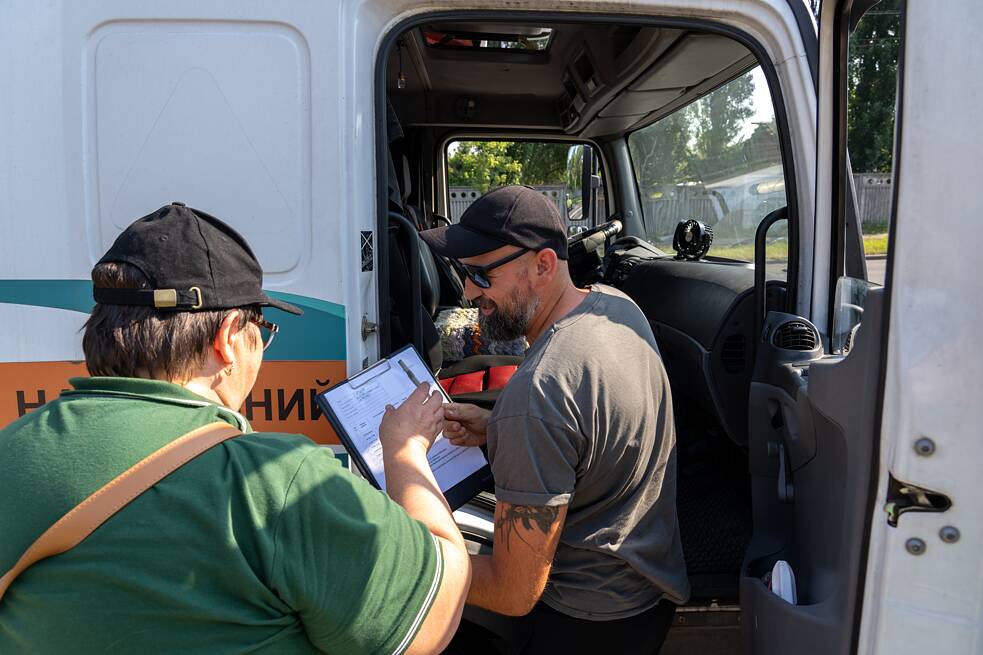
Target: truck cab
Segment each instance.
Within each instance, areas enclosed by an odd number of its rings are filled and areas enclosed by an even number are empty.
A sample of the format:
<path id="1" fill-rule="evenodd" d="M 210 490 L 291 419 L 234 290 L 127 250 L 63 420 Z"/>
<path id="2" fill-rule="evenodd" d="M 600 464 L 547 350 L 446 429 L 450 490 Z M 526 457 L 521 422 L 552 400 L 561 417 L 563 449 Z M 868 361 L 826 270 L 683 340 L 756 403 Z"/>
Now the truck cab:
<path id="1" fill-rule="evenodd" d="M 971 29 L 983 16 L 975 3 L 824 1 L 817 16 L 800 0 L 590 2 L 459 3 L 439 8 L 412 1 L 226 5 L 212 0 L 176 5 L 149 1 L 98 5 L 10 3 L 0 10 L 0 38 L 9 45 L 0 73 L 7 94 L 0 115 L 0 317 L 0 425 L 56 396 L 70 375 L 84 373 L 77 331 L 92 303 L 87 271 L 127 222 L 176 199 L 226 218 L 256 246 L 269 291 L 305 308 L 303 319 L 276 316 L 282 329 L 243 412 L 257 429 L 299 432 L 343 453 L 313 398 L 323 389 L 408 344 L 418 347 L 441 378 L 475 373 L 483 382 L 454 394 L 457 400 L 493 405 L 496 392 L 487 371 L 519 362 L 522 350 L 488 360 L 448 346 L 447 316 L 466 310 L 457 270 L 426 247 L 418 231 L 457 219 L 472 198 L 502 183 L 529 183 L 553 200 L 569 223 L 572 271 L 578 285 L 608 284 L 631 296 L 650 322 L 668 372 L 677 420 L 678 516 L 693 597 L 678 612 L 663 653 L 911 653 L 942 644 L 946 653 L 973 653 L 980 639 L 980 510 L 968 500 L 981 445 L 963 433 L 983 418 L 970 386 L 983 372 L 971 341 L 983 288 L 956 249 L 983 247 L 970 159 L 983 135 L 969 108 L 982 91 L 979 76 L 955 74 L 949 62 L 971 71 L 983 66 Z M 879 223 L 866 218 L 874 202 L 850 164 L 851 118 L 860 115 L 849 63 L 859 29 L 889 7 L 898 24 L 877 38 L 896 50 L 897 71 L 881 71 L 897 98 Z M 507 652 L 508 627 L 493 614 L 469 609 L 454 647 L 463 652 Z M 474 553 L 491 547 L 494 494 L 482 494 L 455 515 Z M 523 165 L 478 180 L 460 176 L 465 155 L 493 153 L 490 143 Z M 776 593 L 772 575 L 780 561 L 794 573 L 795 602 Z M 885 251 L 871 255 L 871 224 L 884 233 Z"/>

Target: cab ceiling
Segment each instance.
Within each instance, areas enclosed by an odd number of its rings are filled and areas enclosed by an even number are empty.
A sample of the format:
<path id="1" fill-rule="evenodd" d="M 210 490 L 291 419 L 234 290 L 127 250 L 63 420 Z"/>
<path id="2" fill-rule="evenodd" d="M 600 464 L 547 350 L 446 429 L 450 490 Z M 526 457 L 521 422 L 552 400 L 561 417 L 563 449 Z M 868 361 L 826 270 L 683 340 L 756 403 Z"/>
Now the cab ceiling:
<path id="1" fill-rule="evenodd" d="M 389 55 L 386 91 L 404 127 L 442 126 L 482 130 L 532 131 L 589 138 L 621 133 L 666 114 L 754 66 L 757 60 L 743 44 L 723 36 L 682 30 L 618 25 L 467 23 L 434 23 L 411 29 L 402 35 Z M 520 32 L 545 28 L 554 30 L 548 50 L 543 52 L 437 48 L 425 45 L 423 30 L 449 29 L 473 32 Z"/>

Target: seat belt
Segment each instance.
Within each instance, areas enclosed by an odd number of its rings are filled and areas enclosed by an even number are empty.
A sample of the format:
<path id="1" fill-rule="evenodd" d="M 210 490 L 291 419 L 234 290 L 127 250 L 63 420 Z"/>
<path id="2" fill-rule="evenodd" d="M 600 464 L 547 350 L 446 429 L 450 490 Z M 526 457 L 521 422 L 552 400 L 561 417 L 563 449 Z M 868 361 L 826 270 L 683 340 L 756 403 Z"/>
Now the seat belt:
<path id="1" fill-rule="evenodd" d="M 32 543 L 12 568 L 0 578 L 0 601 L 12 582 L 26 569 L 40 560 L 66 552 L 80 543 L 97 528 L 121 509 L 165 477 L 199 455 L 222 442 L 242 434 L 240 430 L 224 422 L 215 422 L 187 433 L 144 458 L 93 493 L 63 516 Z"/>

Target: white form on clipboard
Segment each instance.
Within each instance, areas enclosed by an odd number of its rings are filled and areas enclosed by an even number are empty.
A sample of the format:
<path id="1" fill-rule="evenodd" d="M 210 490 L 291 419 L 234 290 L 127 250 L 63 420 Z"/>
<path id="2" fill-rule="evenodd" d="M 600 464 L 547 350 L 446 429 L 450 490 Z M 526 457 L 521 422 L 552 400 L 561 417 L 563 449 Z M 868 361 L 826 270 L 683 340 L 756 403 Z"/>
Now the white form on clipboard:
<path id="1" fill-rule="evenodd" d="M 407 347 L 321 394 L 322 403 L 327 405 L 328 413 L 347 448 L 354 448 L 366 475 L 370 475 L 382 490 L 386 489 L 382 450 L 379 438 L 379 429 L 387 403 L 398 408 L 422 381 L 430 382 L 431 388 L 440 392 L 445 403 L 451 402 L 413 347 Z M 444 494 L 488 465 L 479 448 L 454 446 L 440 434 L 428 453 L 428 461 L 441 490 Z"/>

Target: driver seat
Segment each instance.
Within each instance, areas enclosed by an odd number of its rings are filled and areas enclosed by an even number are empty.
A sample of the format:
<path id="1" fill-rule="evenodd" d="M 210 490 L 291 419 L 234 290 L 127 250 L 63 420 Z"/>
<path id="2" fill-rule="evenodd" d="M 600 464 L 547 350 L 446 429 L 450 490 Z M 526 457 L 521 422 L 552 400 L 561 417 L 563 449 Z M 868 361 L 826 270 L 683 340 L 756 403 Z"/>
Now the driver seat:
<path id="1" fill-rule="evenodd" d="M 427 213 L 409 203 L 412 179 L 407 159 L 401 156 L 402 186 L 399 181 L 393 155 L 393 142 L 404 137 L 393 109 L 389 104 L 390 158 L 388 172 L 389 237 L 390 314 L 392 329 L 392 346 L 394 350 L 413 342 L 418 330 L 418 348 L 448 394 L 457 402 L 468 402 L 490 408 L 500 392 L 523 359 L 519 356 L 499 355 L 472 355 L 443 369 L 443 353 L 435 322 L 438 313 L 445 308 L 466 307 L 470 304 L 465 300 L 463 280 L 444 258 L 435 255 L 419 235 L 420 231 L 445 218 Z M 419 301 L 415 302 L 414 271 L 419 279 Z"/>

